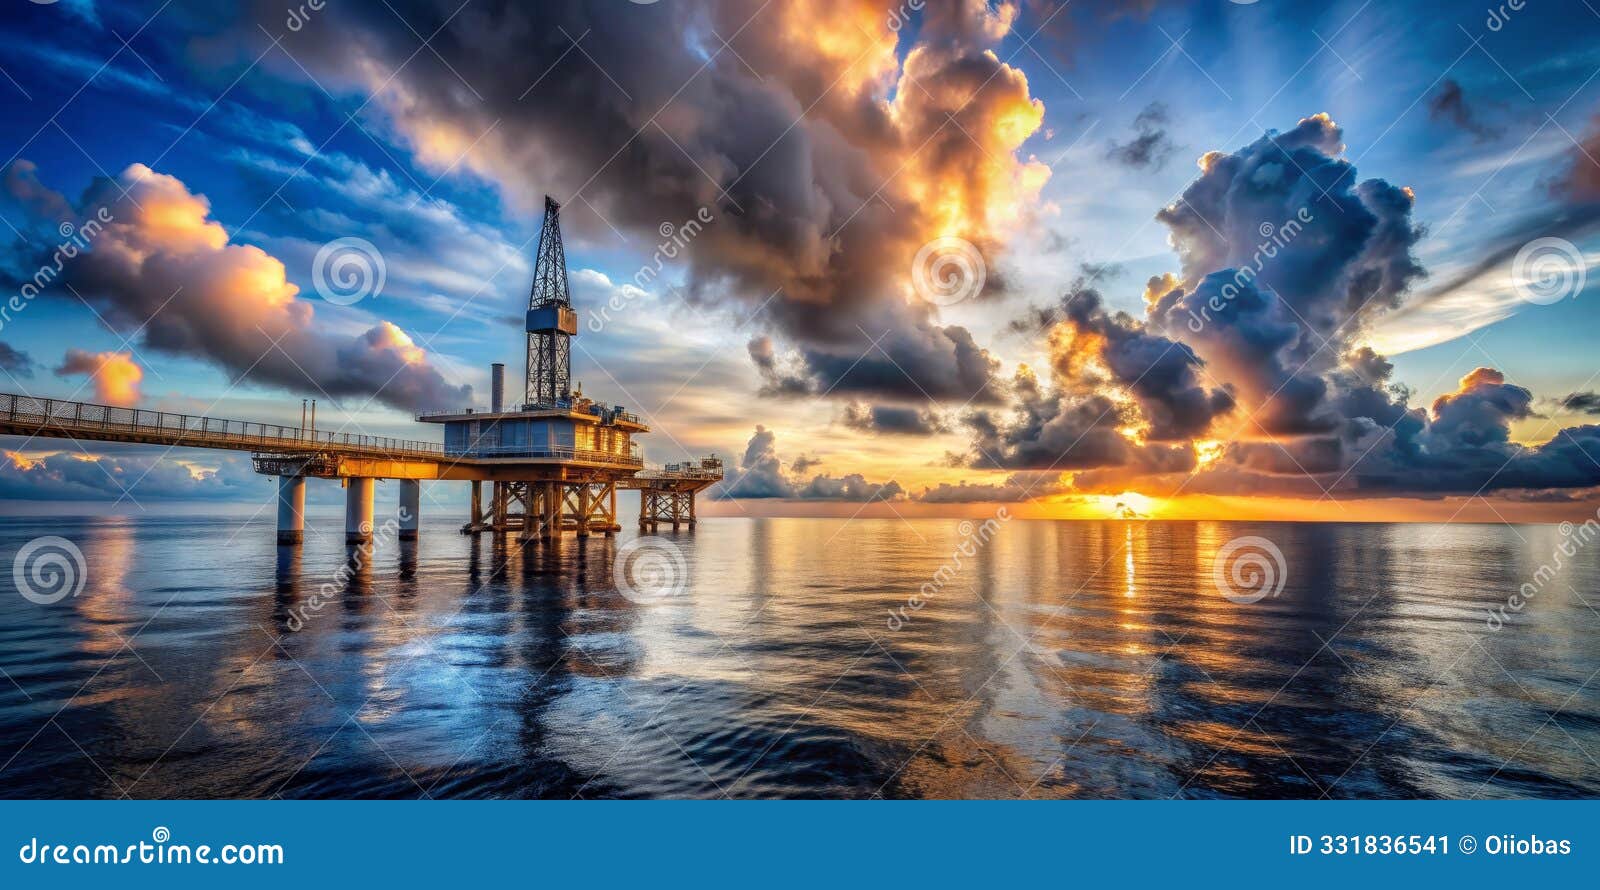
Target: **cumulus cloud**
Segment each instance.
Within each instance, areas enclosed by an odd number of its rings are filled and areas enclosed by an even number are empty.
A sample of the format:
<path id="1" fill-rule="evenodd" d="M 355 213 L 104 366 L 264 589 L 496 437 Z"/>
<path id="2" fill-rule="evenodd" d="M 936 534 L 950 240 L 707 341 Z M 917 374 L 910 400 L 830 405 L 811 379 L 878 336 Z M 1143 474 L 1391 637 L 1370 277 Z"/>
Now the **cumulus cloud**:
<path id="1" fill-rule="evenodd" d="M 137 404 L 140 398 L 140 384 L 143 378 L 143 370 L 133 359 L 130 351 L 111 351 L 92 353 L 73 347 L 67 351 L 62 362 L 54 371 L 57 376 L 89 375 L 97 403 L 129 408 Z"/>
<path id="2" fill-rule="evenodd" d="M 141 349 L 204 360 L 248 381 L 295 391 L 370 398 L 407 411 L 470 403 L 470 387 L 449 385 L 410 336 L 393 324 L 382 320 L 361 334 L 343 337 L 316 324 L 314 308 L 287 279 L 284 264 L 256 246 L 231 243 L 221 224 L 210 217 L 210 203 L 176 178 L 134 163 L 114 180 L 97 179 L 79 203 L 75 217 L 111 219 L 93 240 L 91 249 L 65 265 L 63 282 L 77 291 L 116 329 L 139 337 Z M 49 206 L 36 193 L 24 191 L 34 205 Z"/>
<path id="3" fill-rule="evenodd" d="M 723 499 L 746 498 L 756 499 L 769 498 L 789 498 L 795 495 L 794 485 L 785 474 L 776 450 L 776 436 L 774 432 L 758 425 L 743 454 L 735 471 L 729 472 L 716 491 L 716 496 Z"/>
<path id="4" fill-rule="evenodd" d="M 775 433 L 758 424 L 736 467 L 729 469 L 723 481 L 711 491 L 716 499 L 758 499 L 779 498 L 859 502 L 896 501 L 906 496 L 903 487 L 893 480 L 880 483 L 868 481 L 861 473 L 834 477 L 818 474 L 807 480 L 803 476 L 820 462 L 802 455 L 794 461 L 791 471 L 786 472 L 778 453 Z"/>
<path id="5" fill-rule="evenodd" d="M 1009 409 L 972 411 L 965 419 L 975 438 L 965 464 L 978 468 L 1067 472 L 1070 491 L 1172 493 L 1368 496 L 1461 494 L 1517 489 L 1548 492 L 1600 485 L 1600 465 L 1585 457 L 1600 440 L 1600 426 L 1571 427 L 1532 448 L 1511 441 L 1511 425 L 1533 417 L 1534 396 L 1493 368 L 1478 368 L 1425 408 L 1410 405 L 1411 393 L 1392 381 L 1393 365 L 1363 340 L 1375 321 L 1400 306 L 1424 272 L 1413 251 L 1424 232 L 1411 218 L 1412 193 L 1379 179 L 1359 180 L 1343 154 L 1343 133 L 1326 115 L 1315 115 L 1285 133 L 1272 132 L 1236 152 L 1208 152 L 1182 200 L 1159 211 L 1179 258 L 1181 274 L 1154 276 L 1144 287 L 1145 318 L 1107 312 L 1098 293 L 1077 283 L 1059 305 L 1031 312 L 1027 323 L 1044 322 L 1052 366 L 1046 382 L 1024 367 L 1015 376 Z M 958 487 L 928 493 L 948 500 L 979 493 Z M 1575 393 L 1570 408 L 1580 410 L 1589 402 Z"/>
<path id="6" fill-rule="evenodd" d="M 817 476 L 797 491 L 797 497 L 807 499 L 843 501 L 860 503 L 897 500 L 904 496 L 904 491 L 898 482 L 891 480 L 884 483 L 875 483 L 867 481 L 862 474 L 849 474 L 839 478 Z"/>

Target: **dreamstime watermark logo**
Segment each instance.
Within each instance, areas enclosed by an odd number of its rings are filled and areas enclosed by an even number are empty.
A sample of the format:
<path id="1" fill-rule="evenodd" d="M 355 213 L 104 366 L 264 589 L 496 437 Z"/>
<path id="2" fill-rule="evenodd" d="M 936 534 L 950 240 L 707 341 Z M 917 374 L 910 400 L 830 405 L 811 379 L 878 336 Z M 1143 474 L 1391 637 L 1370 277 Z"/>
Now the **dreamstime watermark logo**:
<path id="1" fill-rule="evenodd" d="M 1284 555 L 1273 541 L 1259 536 L 1241 536 L 1231 540 L 1218 550 L 1213 561 L 1213 582 L 1224 598 L 1239 604 L 1252 604 L 1268 597 L 1276 597 L 1285 586 L 1287 574 Z"/>
<path id="2" fill-rule="evenodd" d="M 332 579 L 321 584 L 317 590 L 308 597 L 305 604 L 291 609 L 285 624 L 290 632 L 298 632 L 314 617 L 358 574 L 363 571 L 381 546 L 397 538 L 402 524 L 411 518 L 411 512 L 402 506 L 397 512 L 397 516 L 386 519 L 367 543 L 354 546 L 352 554 L 335 573 Z M 373 530 L 364 522 L 360 531 L 365 533 Z"/>
<path id="3" fill-rule="evenodd" d="M 932 597 L 941 591 L 956 578 L 965 565 L 965 560 L 973 558 L 981 548 L 989 543 L 998 532 L 1002 523 L 1007 522 L 1012 518 L 1006 507 L 1001 506 L 994 517 L 986 520 L 978 525 L 969 520 L 962 520 L 956 528 L 962 540 L 952 552 L 950 558 L 937 569 L 928 582 L 923 583 L 918 591 L 907 598 L 906 604 L 890 610 L 887 625 L 891 631 L 898 631 L 910 620 L 911 612 L 920 611 Z"/>
<path id="4" fill-rule="evenodd" d="M 927 0 L 907 0 L 891 12 L 886 24 L 891 32 L 897 33 L 910 23 L 911 14 L 923 10 Z"/>
<path id="5" fill-rule="evenodd" d="M 1558 526 L 1562 541 L 1553 549 L 1550 560 L 1541 564 L 1533 573 L 1529 581 L 1520 585 L 1517 591 L 1510 595 L 1504 605 L 1486 612 L 1486 624 L 1490 631 L 1498 631 L 1516 615 L 1521 613 L 1531 601 L 1543 592 L 1546 587 L 1554 581 L 1570 559 L 1600 536 L 1600 520 L 1592 516 L 1580 525 L 1565 521 Z M 1600 517 L 1600 509 L 1596 509 L 1596 517 Z"/>
<path id="6" fill-rule="evenodd" d="M 1487 10 L 1486 27 L 1493 32 L 1499 32 L 1510 20 L 1512 13 L 1520 12 L 1526 5 L 1526 0 L 1507 0 L 1507 2 L 1495 7 L 1491 7 Z"/>
<path id="7" fill-rule="evenodd" d="M 342 237 L 326 243 L 318 250 L 313 263 L 313 279 L 316 290 L 325 301 L 339 305 L 351 305 L 370 296 L 379 296 L 386 281 L 386 264 L 377 247 L 367 240 L 357 237 Z"/>
<path id="8" fill-rule="evenodd" d="M 617 287 L 598 311 L 590 314 L 586 324 L 592 333 L 600 333 L 611 320 L 613 311 L 620 311 L 633 301 L 646 294 L 648 286 L 656 281 L 667 262 L 680 256 L 687 248 L 715 218 L 709 206 L 701 206 L 693 216 L 676 225 L 669 221 L 662 222 L 658 228 L 661 239 L 650 260 L 641 266 L 632 279 L 632 287 Z"/>
<path id="9" fill-rule="evenodd" d="M 980 294 L 986 281 L 986 266 L 983 256 L 975 245 L 959 237 L 943 236 L 926 243 L 916 254 L 912 263 L 912 284 L 918 296 L 925 301 L 940 306 L 955 305 Z"/>
<path id="10" fill-rule="evenodd" d="M 26 600 L 41 605 L 52 605 L 70 596 L 75 597 L 82 591 L 87 579 L 85 558 L 77 546 L 70 540 L 57 536 L 41 536 L 31 540 L 18 550 L 13 561 L 13 579 L 18 591 Z"/>
<path id="11" fill-rule="evenodd" d="M 1262 240 L 1257 246 L 1249 262 L 1235 268 L 1232 281 L 1225 284 L 1202 305 L 1198 313 L 1190 308 L 1187 325 L 1193 333 L 1200 333 L 1211 319 L 1211 312 L 1220 312 L 1235 299 L 1244 288 L 1259 277 L 1267 262 L 1275 258 L 1281 250 L 1289 245 L 1315 218 L 1308 207 L 1301 206 L 1291 218 L 1276 227 L 1270 222 L 1262 222 L 1257 229 Z"/>
<path id="12" fill-rule="evenodd" d="M 65 267 L 66 262 L 79 256 L 114 218 L 108 206 L 101 206 L 94 215 L 78 226 L 69 221 L 60 223 L 58 232 L 62 240 L 48 261 L 41 265 L 32 278 L 23 283 L 16 294 L 12 295 L 4 305 L 0 305 L 0 331 L 12 320 L 13 315 L 20 313 L 43 291 L 59 278 Z"/>
<path id="13" fill-rule="evenodd" d="M 646 604 L 683 593 L 688 584 L 688 565 L 682 550 L 673 541 L 657 536 L 643 536 L 627 542 L 618 549 L 612 567 L 613 579 L 619 592 L 626 598 L 637 603 Z"/>
<path id="14" fill-rule="evenodd" d="M 18 849 L 19 862 L 29 865 L 98 865 L 149 864 L 170 865 L 204 864 L 281 865 L 285 860 L 285 850 L 281 844 L 229 843 L 214 847 L 208 844 L 171 844 L 171 832 L 166 826 L 158 826 L 151 833 L 151 840 L 125 844 L 103 843 L 60 843 L 33 837 Z"/>
<path id="15" fill-rule="evenodd" d="M 289 31 L 298 32 L 308 23 L 315 13 L 319 12 L 325 8 L 326 0 L 308 0 L 297 7 L 289 7 L 285 24 Z"/>
<path id="16" fill-rule="evenodd" d="M 1518 251 L 1512 262 L 1511 275 L 1517 296 L 1527 302 L 1539 305 L 1550 305 L 1581 292 L 1586 282 L 1586 264 L 1582 252 L 1571 242 L 1559 237 L 1542 237 L 1529 242 Z"/>

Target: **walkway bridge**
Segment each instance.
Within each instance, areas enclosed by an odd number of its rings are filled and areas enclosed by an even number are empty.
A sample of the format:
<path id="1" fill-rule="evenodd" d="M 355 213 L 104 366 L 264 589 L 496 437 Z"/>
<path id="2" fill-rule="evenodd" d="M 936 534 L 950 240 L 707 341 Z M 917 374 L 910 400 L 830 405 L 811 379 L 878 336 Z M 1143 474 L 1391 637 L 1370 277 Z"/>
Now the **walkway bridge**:
<path id="1" fill-rule="evenodd" d="M 338 478 L 347 490 L 347 540 L 357 544 L 371 539 L 374 480 L 400 479 L 400 537 L 414 538 L 420 525 L 420 483 L 425 480 L 472 482 L 473 513 L 463 532 L 520 532 L 523 538 L 550 538 L 560 531 L 615 533 L 618 529 L 615 490 L 640 490 L 640 528 L 655 529 L 660 522 L 695 525 L 694 495 L 722 478 L 722 461 L 714 457 L 647 470 L 636 444 L 629 442 L 625 450 L 599 450 L 560 445 L 479 448 L 452 452 L 437 442 L 376 436 L 0 393 L 0 435 L 144 444 L 251 452 L 256 472 L 279 477 L 279 542 L 298 543 L 303 533 L 304 487 L 306 478 Z M 481 483 L 494 483 L 490 512 L 482 511 Z M 639 431 L 648 429 L 628 414 L 620 421 Z M 543 418 L 550 410 L 502 414 Z M 562 409 L 569 414 L 589 408 Z"/>

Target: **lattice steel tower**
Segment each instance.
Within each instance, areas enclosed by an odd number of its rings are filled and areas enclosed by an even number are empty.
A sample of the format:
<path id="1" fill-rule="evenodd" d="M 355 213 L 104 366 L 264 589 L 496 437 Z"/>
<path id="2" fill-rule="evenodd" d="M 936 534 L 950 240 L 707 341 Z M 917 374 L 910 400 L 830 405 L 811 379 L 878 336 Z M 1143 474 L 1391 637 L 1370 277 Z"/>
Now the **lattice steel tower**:
<path id="1" fill-rule="evenodd" d="M 527 366 L 526 403 L 530 405 L 550 405 L 571 400 L 570 337 L 577 334 L 577 313 L 571 308 L 567 270 L 559 224 L 560 204 L 546 195 L 543 226 L 540 234 L 534 278 L 526 319 L 527 345 Z"/>

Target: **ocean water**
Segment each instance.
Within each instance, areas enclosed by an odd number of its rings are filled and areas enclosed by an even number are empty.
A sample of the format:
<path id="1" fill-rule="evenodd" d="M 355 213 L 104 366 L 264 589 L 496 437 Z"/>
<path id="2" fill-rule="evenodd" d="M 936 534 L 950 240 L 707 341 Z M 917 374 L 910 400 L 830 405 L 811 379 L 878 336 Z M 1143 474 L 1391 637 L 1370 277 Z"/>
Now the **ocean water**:
<path id="1" fill-rule="evenodd" d="M 258 518 L 0 518 L 0 795 L 8 797 L 657 797 L 1110 798 L 1600 797 L 1600 599 L 1600 541 L 1558 526 L 1004 521 L 990 527 L 955 520 L 705 519 L 697 530 L 529 545 L 458 535 L 459 518 L 428 521 L 415 547 L 381 538 L 374 558 L 349 572 L 337 517 L 312 517 L 303 547 L 278 548 L 268 514 Z M 55 603 L 38 578 L 6 569 L 49 556 L 44 534 L 66 538 L 83 556 Z"/>

